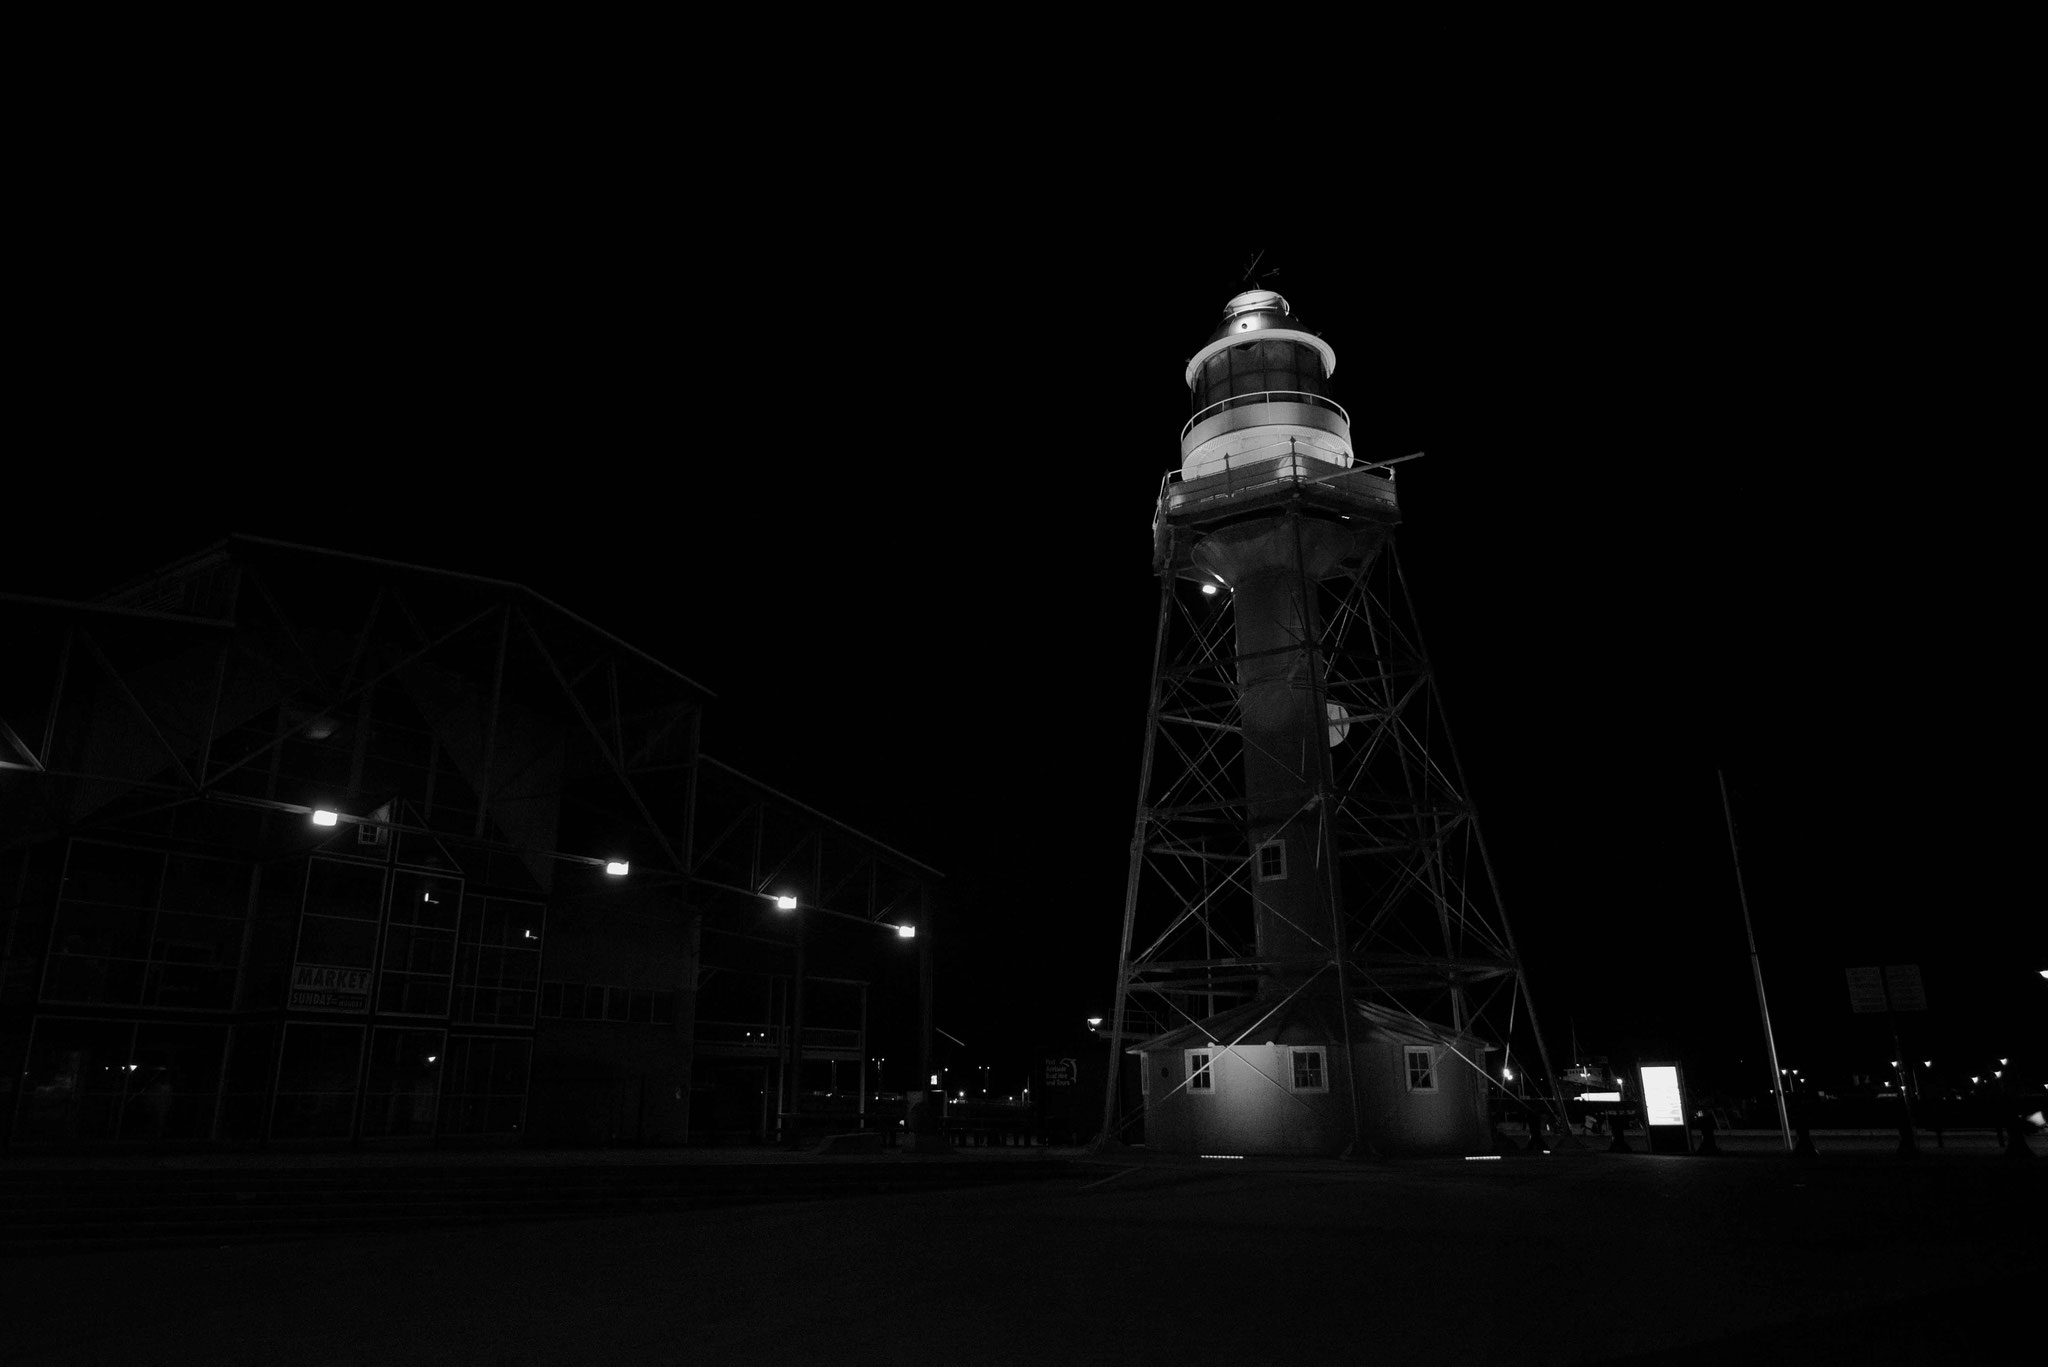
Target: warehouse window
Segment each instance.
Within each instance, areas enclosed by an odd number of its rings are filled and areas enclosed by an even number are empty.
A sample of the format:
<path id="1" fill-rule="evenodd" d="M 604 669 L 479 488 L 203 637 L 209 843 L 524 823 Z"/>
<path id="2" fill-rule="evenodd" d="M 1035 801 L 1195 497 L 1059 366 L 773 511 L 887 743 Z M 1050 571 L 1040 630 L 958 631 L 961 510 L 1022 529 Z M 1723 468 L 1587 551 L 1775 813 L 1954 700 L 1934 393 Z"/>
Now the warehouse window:
<path id="1" fill-rule="evenodd" d="M 1433 1092 L 1437 1090 L 1434 1078 L 1433 1049 L 1426 1047 L 1406 1047 L 1405 1054 L 1408 1089 L 1415 1092 Z"/>
<path id="2" fill-rule="evenodd" d="M 1292 1087 L 1295 1091 L 1323 1092 L 1328 1090 L 1324 1065 L 1324 1050 L 1319 1047 L 1289 1047 L 1291 1065 Z"/>
<path id="3" fill-rule="evenodd" d="M 1260 845 L 1257 850 L 1257 868 L 1259 881 L 1284 880 L 1287 876 L 1285 841 L 1273 840 Z"/>
<path id="4" fill-rule="evenodd" d="M 1188 1089 L 1192 1092 L 1213 1092 L 1212 1053 L 1206 1049 L 1186 1052 L 1188 1076 Z"/>

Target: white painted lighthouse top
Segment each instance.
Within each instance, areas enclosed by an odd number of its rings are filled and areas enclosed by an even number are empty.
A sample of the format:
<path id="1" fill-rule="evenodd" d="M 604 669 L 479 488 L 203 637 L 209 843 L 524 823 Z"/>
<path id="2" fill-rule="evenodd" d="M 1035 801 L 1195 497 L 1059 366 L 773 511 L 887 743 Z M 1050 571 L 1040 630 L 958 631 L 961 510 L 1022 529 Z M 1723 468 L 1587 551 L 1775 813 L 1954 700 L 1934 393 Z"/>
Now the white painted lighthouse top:
<path id="1" fill-rule="evenodd" d="M 1334 349 L 1320 338 L 1293 326 L 1287 301 L 1275 291 L 1255 290 L 1237 294 L 1226 303 L 1224 318 L 1207 344 L 1188 362 L 1183 381 L 1192 389 L 1200 367 L 1212 356 L 1228 347 L 1254 338 L 1246 334 L 1256 334 L 1256 340 L 1286 339 L 1312 346 L 1322 354 L 1325 376 L 1333 374 L 1335 365 Z"/>

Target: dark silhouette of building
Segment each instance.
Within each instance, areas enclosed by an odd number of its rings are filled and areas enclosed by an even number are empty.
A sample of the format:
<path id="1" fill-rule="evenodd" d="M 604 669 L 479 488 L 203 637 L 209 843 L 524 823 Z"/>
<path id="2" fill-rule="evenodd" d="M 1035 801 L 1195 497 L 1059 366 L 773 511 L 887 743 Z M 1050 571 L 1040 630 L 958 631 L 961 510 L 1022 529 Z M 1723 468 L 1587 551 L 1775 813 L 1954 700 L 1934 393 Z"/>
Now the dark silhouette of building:
<path id="1" fill-rule="evenodd" d="M 858 1125 L 872 986 L 892 1005 L 902 1037 L 928 1038 L 932 869 L 699 752 L 705 687 L 518 584 L 237 535 L 89 604 L 4 596 L 8 667 L 0 684 L 0 1071 L 7 1140 L 15 1145 L 478 1142 L 653 1143 L 786 1134 L 814 1086 L 845 1079 L 841 1126 Z"/>

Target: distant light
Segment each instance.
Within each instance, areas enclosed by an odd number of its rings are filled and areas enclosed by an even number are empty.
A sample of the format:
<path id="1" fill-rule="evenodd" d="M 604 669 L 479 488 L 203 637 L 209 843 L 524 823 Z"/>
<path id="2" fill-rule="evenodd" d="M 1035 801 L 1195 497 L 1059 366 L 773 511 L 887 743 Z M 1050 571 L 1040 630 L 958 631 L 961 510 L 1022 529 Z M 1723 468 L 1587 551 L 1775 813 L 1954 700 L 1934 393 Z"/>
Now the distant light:
<path id="1" fill-rule="evenodd" d="M 1215 584 L 1203 584 L 1200 589 L 1204 595 L 1213 596 L 1219 591 Z"/>
<path id="2" fill-rule="evenodd" d="M 630 865 L 629 861 L 621 860 L 606 861 L 604 868 L 606 874 L 613 876 L 625 876 L 629 873 Z"/>
<path id="3" fill-rule="evenodd" d="M 2001 1057 L 1999 1060 L 2000 1066 L 2006 1066 L 2010 1063 L 2008 1058 Z"/>
<path id="4" fill-rule="evenodd" d="M 2043 969 L 2039 971 L 2041 977 L 2044 979 L 2048 979 L 2048 969 Z"/>
<path id="5" fill-rule="evenodd" d="M 437 1063 L 438 1055 L 427 1055 L 425 1061 L 429 1064 Z"/>
<path id="6" fill-rule="evenodd" d="M 775 905 L 778 910 L 787 911 L 795 910 L 798 904 L 795 895 L 778 895 L 775 899 Z"/>
<path id="7" fill-rule="evenodd" d="M 331 827 L 336 826 L 338 822 L 338 814 L 334 811 L 326 809 L 315 809 L 312 813 L 312 821 L 316 826 Z"/>
<path id="8" fill-rule="evenodd" d="M 900 924 L 895 927 L 898 937 L 904 939 L 913 939 L 916 934 L 916 928 L 909 924 Z"/>
<path id="9" fill-rule="evenodd" d="M 1502 1075 L 1504 1080 L 1512 1080 L 1514 1076 L 1512 1069 L 1504 1066 Z"/>
<path id="10" fill-rule="evenodd" d="M 1923 1066 L 1932 1067 L 1932 1060 L 1923 1060 Z"/>
<path id="11" fill-rule="evenodd" d="M 1201 1154 L 1200 1157 L 1204 1159 L 1225 1160 L 1241 1160 L 1245 1157 L 1244 1155 L 1222 1154 Z"/>
<path id="12" fill-rule="evenodd" d="M 937 1086 L 940 1080 L 938 1074 L 932 1074 L 930 1080 L 930 1085 Z"/>
<path id="13" fill-rule="evenodd" d="M 1090 1027 L 1101 1027 L 1104 1018 L 1098 1017 L 1090 1017 L 1086 1020 Z"/>
<path id="14" fill-rule="evenodd" d="M 1497 1154 L 1488 1154 L 1484 1155 L 1466 1155 L 1464 1161 L 1498 1161 L 1501 1156 Z"/>
<path id="15" fill-rule="evenodd" d="M 532 940 L 538 938 L 532 930 L 528 929 L 523 931 L 523 935 L 525 939 Z"/>

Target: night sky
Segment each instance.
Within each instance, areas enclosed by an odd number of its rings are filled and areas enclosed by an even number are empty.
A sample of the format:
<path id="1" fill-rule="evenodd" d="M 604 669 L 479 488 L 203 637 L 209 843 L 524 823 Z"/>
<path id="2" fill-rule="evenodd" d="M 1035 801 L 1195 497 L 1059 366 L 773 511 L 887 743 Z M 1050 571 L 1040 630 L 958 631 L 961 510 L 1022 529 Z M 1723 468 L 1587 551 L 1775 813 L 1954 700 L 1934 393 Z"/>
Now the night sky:
<path id="1" fill-rule="evenodd" d="M 1668 1054 L 1760 1087 L 1762 1046 L 1715 773 L 1727 770 L 1767 982 L 1786 1066 L 1865 1071 L 1890 1048 L 1871 1019 L 1849 1015 L 1844 966 L 1920 962 L 1934 1010 L 1907 1028 L 1965 1072 L 2039 1034 L 2048 950 L 2022 793 L 2038 757 L 2022 585 L 2037 580 L 2006 473 L 2023 455 L 1992 417 L 2021 376 L 1991 326 L 2013 244 L 1988 193 L 1931 217 L 1874 166 L 1725 183 L 1591 166 L 1341 212 L 1075 185 L 853 176 L 813 183 L 727 169 L 635 189 L 605 178 L 383 173 L 365 166 L 266 186 L 137 167 L 126 213 L 65 221 L 68 301 L 50 315 L 4 564 L 10 590 L 86 596 L 236 530 L 523 582 L 713 688 L 705 749 L 947 873 L 936 1019 L 1012 1077 L 1110 1004 L 1156 601 L 1148 522 L 1188 407 L 1181 373 L 1252 261 L 1338 353 L 1333 389 L 1366 456 L 1429 455 L 1402 467 L 1401 555 L 1554 1051 Z"/>

